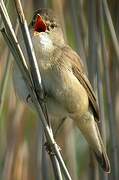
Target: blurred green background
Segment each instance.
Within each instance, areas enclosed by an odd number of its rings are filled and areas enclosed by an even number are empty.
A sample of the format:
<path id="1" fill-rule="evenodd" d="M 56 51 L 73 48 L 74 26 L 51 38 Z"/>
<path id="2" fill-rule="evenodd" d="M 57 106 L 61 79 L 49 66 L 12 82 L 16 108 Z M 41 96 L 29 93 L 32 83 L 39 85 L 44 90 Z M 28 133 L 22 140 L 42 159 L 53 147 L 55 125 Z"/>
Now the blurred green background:
<path id="1" fill-rule="evenodd" d="M 56 140 L 62 151 L 62 155 L 73 180 L 119 180 L 119 140 L 118 142 L 119 134 L 119 113 L 119 41 L 118 43 L 119 35 L 119 2 L 116 0 L 92 0 L 88 1 L 84 0 L 24 0 L 22 2 L 25 15 L 28 22 L 29 23 L 35 10 L 42 7 L 47 7 L 53 9 L 60 18 L 65 37 L 69 45 L 79 54 L 83 61 L 88 75 L 97 96 L 100 108 L 100 122 L 99 126 L 104 140 L 111 163 L 111 167 L 112 169 L 111 174 L 107 175 L 99 168 L 85 140 L 77 128 L 73 124 L 71 120 L 65 121 L 57 135 Z M 47 154 L 41 152 L 41 137 L 39 122 L 37 115 L 16 97 L 12 82 L 12 69 L 13 59 L 5 42 L 1 33 L 0 36 L 0 179 L 5 180 L 54 180 L 53 172 L 50 160 Z M 9 0 L 6 6 L 10 16 L 14 28 L 17 17 L 14 4 L 14 0 Z M 43 164 L 40 163 L 42 156 L 43 158 Z"/>

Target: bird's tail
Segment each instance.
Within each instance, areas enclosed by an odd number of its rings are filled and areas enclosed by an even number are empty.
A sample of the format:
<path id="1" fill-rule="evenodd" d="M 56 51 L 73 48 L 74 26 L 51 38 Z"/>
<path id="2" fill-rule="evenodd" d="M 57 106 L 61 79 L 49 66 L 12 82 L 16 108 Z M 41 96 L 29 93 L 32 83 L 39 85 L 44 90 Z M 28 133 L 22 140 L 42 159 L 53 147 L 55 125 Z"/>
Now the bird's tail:
<path id="1" fill-rule="evenodd" d="M 100 133 L 98 129 L 97 124 L 96 125 L 97 131 L 99 140 L 102 148 L 101 147 L 102 151 L 102 152 L 97 151 L 99 152 L 94 151 L 94 153 L 98 162 L 102 168 L 106 173 L 110 173 L 111 170 L 110 165 L 110 164 L 106 151 L 102 141 Z"/>
<path id="2" fill-rule="evenodd" d="M 87 114 L 85 114 L 81 119 L 77 121 L 77 118 L 76 120 L 76 121 L 75 121 L 82 133 L 86 139 L 88 143 L 92 149 L 94 153 L 96 156 L 96 158 L 100 165 L 103 169 L 105 172 L 109 173 L 110 171 L 110 163 L 107 155 L 106 152 L 105 148 L 102 141 L 101 137 L 96 121 L 95 122 L 94 117 L 92 113 L 93 112 L 87 112 Z"/>

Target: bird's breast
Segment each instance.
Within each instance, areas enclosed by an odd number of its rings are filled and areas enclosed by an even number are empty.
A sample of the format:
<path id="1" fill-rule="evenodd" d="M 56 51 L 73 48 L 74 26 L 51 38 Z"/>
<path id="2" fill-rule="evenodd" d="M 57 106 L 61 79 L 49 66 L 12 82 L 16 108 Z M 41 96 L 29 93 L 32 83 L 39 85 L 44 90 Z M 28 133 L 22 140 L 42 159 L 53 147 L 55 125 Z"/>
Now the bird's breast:
<path id="1" fill-rule="evenodd" d="M 43 32 L 39 33 L 38 33 L 32 37 L 33 44 L 35 51 L 39 66 L 40 70 L 44 72 L 45 71 L 51 67 L 51 60 L 54 49 L 54 46 L 52 40 L 51 40 L 49 35 L 47 33 Z"/>

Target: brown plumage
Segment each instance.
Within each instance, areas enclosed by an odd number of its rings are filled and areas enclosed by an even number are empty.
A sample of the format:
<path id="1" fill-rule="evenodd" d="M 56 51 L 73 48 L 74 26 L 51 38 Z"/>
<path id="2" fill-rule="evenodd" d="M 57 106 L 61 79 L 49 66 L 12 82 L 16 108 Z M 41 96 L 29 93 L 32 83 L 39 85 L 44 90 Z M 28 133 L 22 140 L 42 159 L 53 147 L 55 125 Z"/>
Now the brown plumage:
<path id="1" fill-rule="evenodd" d="M 80 62 L 82 62 L 79 56 L 68 46 L 64 47 L 64 54 L 68 57 L 69 61 L 71 61 L 72 66 L 72 70 L 74 74 L 86 90 L 89 98 L 89 102 L 94 112 L 95 117 L 98 122 L 99 122 L 99 108 L 97 102 L 97 98 L 96 100 L 95 94 L 91 85 L 87 77 L 86 76 L 84 68 L 82 63 Z"/>
<path id="2" fill-rule="evenodd" d="M 99 163 L 104 170 L 108 173 L 110 172 L 110 164 L 104 147 L 98 127 L 97 122 L 99 122 L 99 109 L 95 95 L 92 87 L 87 77 L 80 58 L 76 52 L 71 49 L 66 43 L 63 36 L 63 33 L 58 20 L 51 10 L 45 9 L 40 9 L 34 13 L 34 15 L 29 27 L 33 43 L 41 74 L 42 81 L 44 89 L 47 95 L 47 99 L 46 100 L 49 114 L 52 119 L 57 119 L 60 121 L 64 118 L 69 117 L 73 120 L 76 125 L 80 130 L 84 136 L 94 152 Z M 14 71 L 14 83 L 18 93 L 21 98 L 26 101 L 29 94 L 28 90 L 22 77 L 20 74 L 18 67 Z M 41 16 L 40 21 L 38 21 L 38 16 Z M 41 23 L 35 24 L 38 22 L 37 21 Z"/>

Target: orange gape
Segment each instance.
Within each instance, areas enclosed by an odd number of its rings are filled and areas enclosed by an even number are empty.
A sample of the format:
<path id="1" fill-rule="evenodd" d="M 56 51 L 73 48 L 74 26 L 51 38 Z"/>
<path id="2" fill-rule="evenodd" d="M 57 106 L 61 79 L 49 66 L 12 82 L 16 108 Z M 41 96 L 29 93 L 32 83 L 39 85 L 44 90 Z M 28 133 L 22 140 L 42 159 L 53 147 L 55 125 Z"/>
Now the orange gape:
<path id="1" fill-rule="evenodd" d="M 38 16 L 34 27 L 34 31 L 41 32 L 45 32 L 46 30 L 46 25 L 43 21 L 42 17 L 39 15 Z"/>

